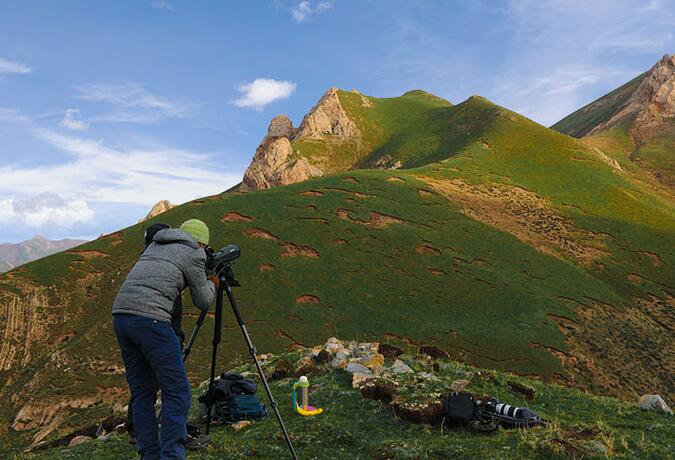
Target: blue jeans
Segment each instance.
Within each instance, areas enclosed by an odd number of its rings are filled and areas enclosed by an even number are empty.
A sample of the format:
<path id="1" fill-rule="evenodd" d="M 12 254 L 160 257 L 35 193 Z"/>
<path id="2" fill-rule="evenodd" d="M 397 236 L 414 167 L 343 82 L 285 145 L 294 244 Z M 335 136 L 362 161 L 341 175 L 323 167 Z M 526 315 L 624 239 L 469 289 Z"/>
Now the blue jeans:
<path id="1" fill-rule="evenodd" d="M 113 324 L 126 370 L 126 376 L 132 397 L 133 421 L 138 451 L 144 460 L 164 460 L 185 459 L 186 426 L 191 397 L 191 391 L 183 363 L 180 343 L 170 323 L 133 315 L 113 315 Z M 158 388 L 162 390 L 161 431 L 161 443 L 158 439 L 158 426 L 155 408 Z"/>

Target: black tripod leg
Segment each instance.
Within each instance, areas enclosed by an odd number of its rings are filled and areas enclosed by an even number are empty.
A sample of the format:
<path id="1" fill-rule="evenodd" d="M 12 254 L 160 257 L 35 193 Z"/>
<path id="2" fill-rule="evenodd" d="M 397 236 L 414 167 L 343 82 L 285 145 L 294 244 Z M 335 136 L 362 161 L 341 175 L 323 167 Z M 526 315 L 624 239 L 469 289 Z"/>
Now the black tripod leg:
<path id="1" fill-rule="evenodd" d="M 183 361 L 185 362 L 190 353 L 199 331 L 204 321 L 207 314 L 208 310 L 202 310 L 198 318 L 194 328 L 190 336 L 187 344 L 183 350 Z"/>
<path id="2" fill-rule="evenodd" d="M 214 332 L 212 344 L 212 351 L 210 377 L 208 393 L 211 397 L 214 387 L 216 362 L 218 346 L 221 340 L 222 317 L 223 297 L 223 285 L 225 284 L 222 280 L 222 278 L 216 294 L 215 318 L 214 325 Z M 207 407 L 207 422 L 205 431 L 207 436 L 209 435 L 212 418 L 213 398 L 209 397 Z"/>
<path id="3" fill-rule="evenodd" d="M 272 393 L 256 355 L 256 351 L 248 333 L 234 297 L 230 286 L 224 277 L 221 281 L 221 288 L 223 284 L 237 321 L 242 331 L 246 344 L 251 355 L 272 407 L 275 413 L 284 436 L 291 453 L 294 460 L 298 458 L 278 408 L 278 405 Z"/>

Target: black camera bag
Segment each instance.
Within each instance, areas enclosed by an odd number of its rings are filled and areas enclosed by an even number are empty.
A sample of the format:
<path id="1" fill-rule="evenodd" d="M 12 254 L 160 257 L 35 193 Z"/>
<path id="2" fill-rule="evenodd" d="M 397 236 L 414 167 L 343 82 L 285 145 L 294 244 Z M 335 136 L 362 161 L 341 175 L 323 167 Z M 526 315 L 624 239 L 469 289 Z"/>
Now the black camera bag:
<path id="1" fill-rule="evenodd" d="M 466 427 L 474 419 L 475 413 L 475 405 L 473 397 L 470 393 L 464 392 L 458 393 L 451 393 L 447 398 L 443 399 L 443 409 L 444 423 L 451 426 L 457 426 Z"/>

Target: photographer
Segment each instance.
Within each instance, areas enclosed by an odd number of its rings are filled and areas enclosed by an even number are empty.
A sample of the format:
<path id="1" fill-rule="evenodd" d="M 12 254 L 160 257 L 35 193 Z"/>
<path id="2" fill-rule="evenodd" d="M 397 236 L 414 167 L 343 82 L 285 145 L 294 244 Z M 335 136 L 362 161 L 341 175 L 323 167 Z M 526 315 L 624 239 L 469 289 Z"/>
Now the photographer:
<path id="1" fill-rule="evenodd" d="M 150 244 L 127 276 L 114 302 L 112 311 L 115 332 L 125 366 L 127 380 L 132 397 L 134 434 L 137 440 L 137 449 L 143 459 L 185 459 L 186 425 L 191 396 L 189 383 L 184 368 L 180 341 L 171 324 L 174 303 L 184 288 L 189 287 L 193 303 L 202 310 L 207 310 L 214 296 L 219 280 L 215 277 L 207 278 L 205 270 L 206 256 L 205 250 L 209 241 L 209 230 L 205 223 L 195 218 L 182 223 L 180 229 L 164 229 L 157 232 Z M 154 407 L 158 389 L 162 389 L 161 441 L 158 440 L 158 426 Z"/>

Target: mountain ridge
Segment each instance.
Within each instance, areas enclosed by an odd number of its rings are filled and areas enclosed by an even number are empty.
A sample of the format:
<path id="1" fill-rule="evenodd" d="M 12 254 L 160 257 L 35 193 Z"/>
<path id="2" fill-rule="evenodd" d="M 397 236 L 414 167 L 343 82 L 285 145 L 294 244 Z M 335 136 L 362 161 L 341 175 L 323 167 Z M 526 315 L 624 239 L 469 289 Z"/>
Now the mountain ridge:
<path id="1" fill-rule="evenodd" d="M 628 167 L 637 166 L 670 189 L 675 188 L 675 159 L 672 153 L 672 146 L 675 142 L 675 56 L 666 54 L 650 69 L 617 89 L 581 108 L 554 124 L 551 128 L 581 139 L 589 145 L 601 150 Z"/>
<path id="2" fill-rule="evenodd" d="M 87 242 L 86 240 L 72 239 L 49 240 L 37 234 L 34 238 L 17 243 L 0 243 L 0 272 L 8 271 L 28 262 L 62 251 L 69 249 Z"/>

